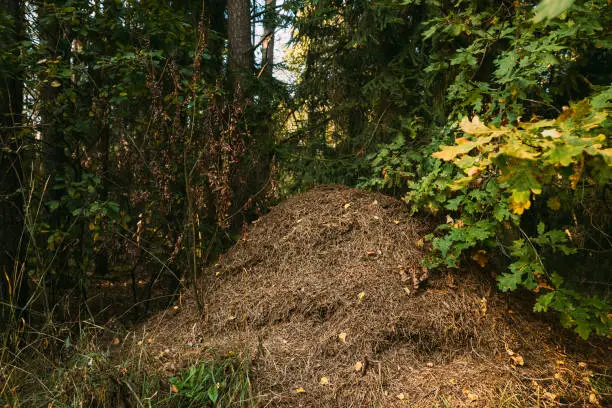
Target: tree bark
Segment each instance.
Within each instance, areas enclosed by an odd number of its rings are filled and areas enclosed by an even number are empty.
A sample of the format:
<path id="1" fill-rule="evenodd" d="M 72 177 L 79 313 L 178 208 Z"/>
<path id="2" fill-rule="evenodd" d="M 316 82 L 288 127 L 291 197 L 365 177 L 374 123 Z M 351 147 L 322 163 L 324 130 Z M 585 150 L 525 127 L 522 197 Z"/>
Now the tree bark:
<path id="1" fill-rule="evenodd" d="M 263 32 L 264 37 L 262 43 L 262 63 L 263 75 L 264 75 L 270 78 L 273 76 L 274 54 L 276 19 L 276 0 L 266 0 L 266 7 L 263 24 L 264 31 Z"/>
<path id="2" fill-rule="evenodd" d="M 251 65 L 252 55 L 250 34 L 251 30 L 250 19 L 250 0 L 228 0 L 228 38 L 230 51 L 229 60 L 229 74 L 235 91 L 240 95 L 244 87 L 246 77 L 250 71 Z"/>

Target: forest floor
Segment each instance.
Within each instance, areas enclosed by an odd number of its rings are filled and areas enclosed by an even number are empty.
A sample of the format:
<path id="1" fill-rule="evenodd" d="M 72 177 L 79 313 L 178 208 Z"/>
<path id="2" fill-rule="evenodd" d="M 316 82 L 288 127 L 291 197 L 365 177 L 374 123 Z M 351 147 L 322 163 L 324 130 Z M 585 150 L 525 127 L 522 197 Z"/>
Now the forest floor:
<path id="1" fill-rule="evenodd" d="M 5 406 L 89 406 L 122 407 L 208 406 L 209 399 L 218 399 L 216 406 L 305 407 L 497 407 L 610 406 L 610 343 L 596 338 L 586 343 L 558 325 L 554 317 L 531 312 L 533 299 L 528 293 L 504 294 L 497 292 L 492 270 L 476 266 L 470 271 L 429 272 L 420 265 L 428 249 L 424 237 L 432 231 L 432 223 L 409 214 L 404 203 L 387 196 L 339 186 L 321 186 L 290 198 L 253 223 L 237 244 L 203 273 L 198 284 L 182 294 L 173 306 L 128 329 L 106 325 L 103 331 L 84 325 L 82 331 L 99 334 L 85 336 L 62 366 L 48 370 L 51 381 L 40 376 L 16 386 L 13 401 L 20 400 L 22 404 Z M 20 367 L 23 373 L 36 371 L 33 367 Z M 34 394 L 45 395 L 32 402 Z"/>

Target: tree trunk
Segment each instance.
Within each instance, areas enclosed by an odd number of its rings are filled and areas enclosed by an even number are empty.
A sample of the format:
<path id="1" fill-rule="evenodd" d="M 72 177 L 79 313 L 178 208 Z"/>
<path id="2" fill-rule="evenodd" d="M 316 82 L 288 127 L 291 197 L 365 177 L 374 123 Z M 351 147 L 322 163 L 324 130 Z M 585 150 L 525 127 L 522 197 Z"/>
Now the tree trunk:
<path id="1" fill-rule="evenodd" d="M 263 75 L 264 75 L 270 78 L 273 76 L 274 52 L 276 21 L 276 0 L 266 0 L 266 7 L 263 24 L 264 28 L 263 34 L 264 36 L 262 44 L 262 63 Z"/>
<path id="2" fill-rule="evenodd" d="M 0 245 L 0 303 L 18 307 L 18 316 L 22 312 L 28 298 L 28 289 L 26 277 L 23 273 L 23 246 L 21 240 L 24 227 L 23 210 L 23 195 L 19 190 L 21 186 L 21 161 L 18 138 L 22 121 L 23 99 L 23 80 L 19 60 L 20 59 L 18 44 L 24 37 L 24 22 L 23 5 L 21 0 L 0 0 L 0 12 L 7 13 L 10 18 L 10 25 L 4 29 L 0 39 L 0 51 L 5 55 L 0 55 L 0 71 L 4 72 L 0 82 Z M 10 315 L 5 315 L 6 309 L 0 306 L 0 320 L 7 322 Z"/>
<path id="3" fill-rule="evenodd" d="M 250 0 L 228 0 L 228 38 L 230 51 L 229 60 L 229 74 L 231 78 L 234 89 L 239 95 L 244 90 L 245 80 L 250 71 L 252 56 L 250 33 L 251 29 L 250 22 Z"/>

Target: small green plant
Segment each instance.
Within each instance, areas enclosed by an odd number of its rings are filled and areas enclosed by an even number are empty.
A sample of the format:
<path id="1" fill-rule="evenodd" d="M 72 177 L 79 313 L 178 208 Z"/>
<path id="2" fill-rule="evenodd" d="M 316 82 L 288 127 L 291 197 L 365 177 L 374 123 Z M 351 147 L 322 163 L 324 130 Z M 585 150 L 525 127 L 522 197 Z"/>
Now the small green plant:
<path id="1" fill-rule="evenodd" d="M 198 361 L 182 372 L 176 377 L 169 379 L 174 393 L 171 398 L 179 407 L 224 407 L 232 405 L 243 406 L 250 406 L 252 399 L 250 377 L 250 365 L 248 360 L 242 360 L 231 353 L 220 358 L 216 358 L 211 361 Z"/>

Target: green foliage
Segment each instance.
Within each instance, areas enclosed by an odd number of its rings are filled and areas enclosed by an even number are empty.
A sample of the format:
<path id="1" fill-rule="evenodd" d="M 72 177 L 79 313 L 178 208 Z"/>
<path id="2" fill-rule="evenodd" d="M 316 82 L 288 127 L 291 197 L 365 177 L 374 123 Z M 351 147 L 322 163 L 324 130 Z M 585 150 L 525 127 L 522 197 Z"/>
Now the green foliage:
<path id="1" fill-rule="evenodd" d="M 178 377 L 171 377 L 170 382 L 174 391 L 171 400 L 180 407 L 203 407 L 208 406 L 223 407 L 232 405 L 241 406 L 252 406 L 252 399 L 250 377 L 250 367 L 248 361 L 242 361 L 235 356 L 229 355 L 220 358 L 216 358 L 211 361 L 204 361 L 196 362 L 180 373 Z"/>
<path id="2" fill-rule="evenodd" d="M 592 332 L 609 336 L 611 308 L 607 295 L 611 225 L 606 194 L 610 181 L 609 115 L 611 86 L 604 66 L 610 65 L 610 39 L 604 28 L 612 24 L 607 1 L 503 2 L 492 6 L 481 2 L 352 2 L 353 8 L 337 9 L 332 2 L 319 2 L 297 22 L 306 52 L 306 65 L 300 86 L 309 138 L 300 133 L 298 149 L 317 144 L 316 156 L 344 168 L 346 162 L 337 160 L 339 152 L 352 152 L 351 173 L 357 175 L 361 187 L 380 189 L 403 197 L 413 212 L 427 212 L 439 218 L 441 224 L 430 238 L 432 251 L 426 262 L 429 267 L 460 267 L 471 259 L 483 266 L 494 263 L 500 269 L 499 286 L 502 291 L 523 288 L 539 293 L 536 311 L 555 310 L 563 323 L 585 338 Z M 309 66 L 308 53 L 321 57 Z M 320 35 L 331 37 L 331 41 L 321 41 Z M 346 182 L 340 175 L 330 179 Z M 367 175 L 363 161 L 371 168 Z M 336 27 L 331 21 L 343 21 Z"/>

